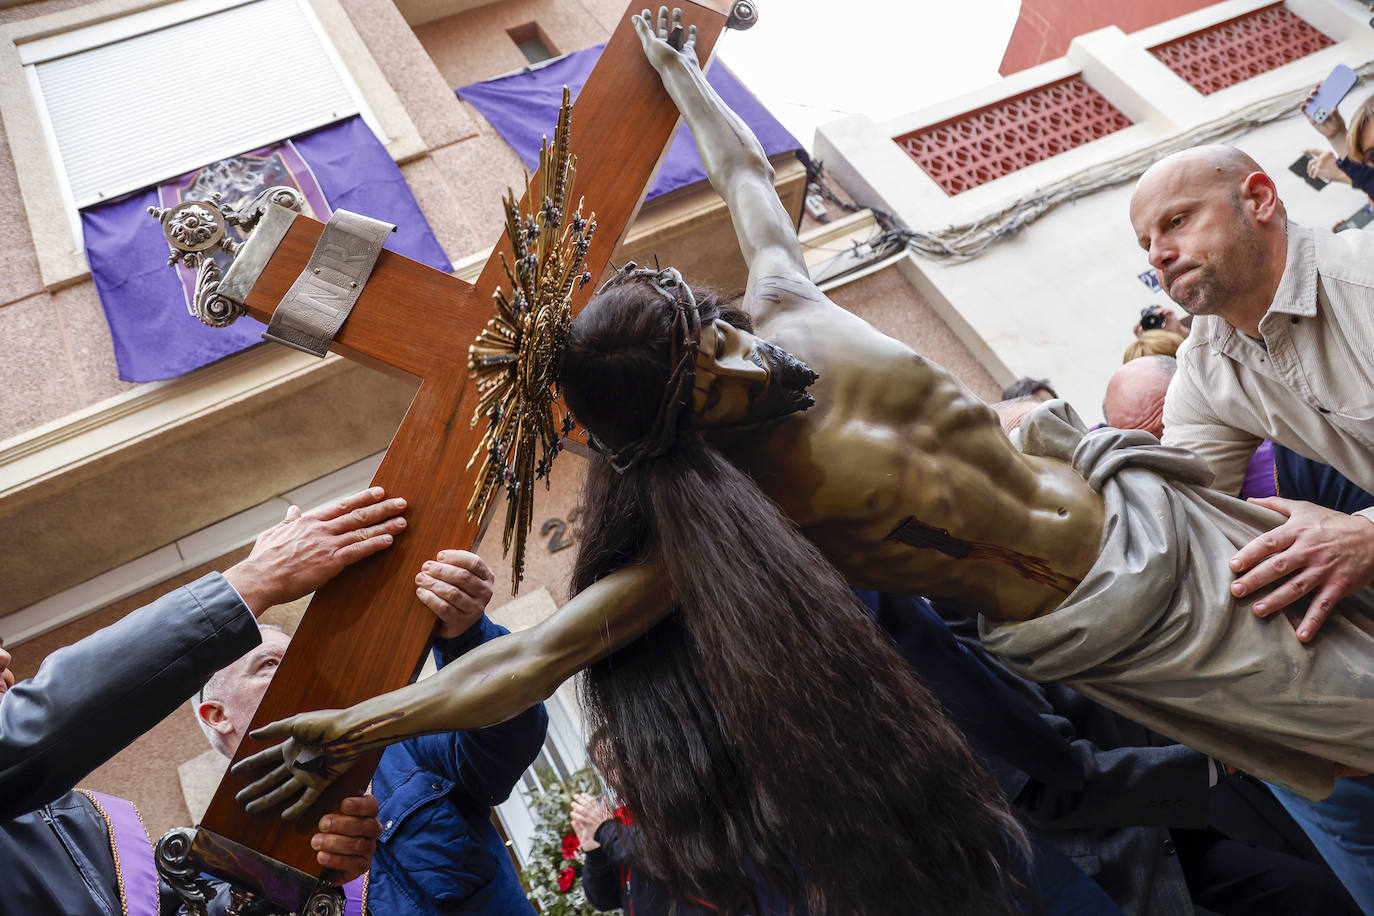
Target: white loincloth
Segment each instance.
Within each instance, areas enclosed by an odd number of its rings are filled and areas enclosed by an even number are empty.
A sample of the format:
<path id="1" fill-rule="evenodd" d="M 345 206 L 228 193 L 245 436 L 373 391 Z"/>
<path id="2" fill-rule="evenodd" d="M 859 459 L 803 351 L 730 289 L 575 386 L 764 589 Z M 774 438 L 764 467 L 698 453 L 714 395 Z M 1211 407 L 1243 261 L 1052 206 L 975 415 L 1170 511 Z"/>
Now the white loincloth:
<path id="1" fill-rule="evenodd" d="M 1333 762 L 1374 772 L 1374 596 L 1368 588 L 1337 606 L 1311 645 L 1300 644 L 1286 615 L 1257 619 L 1250 608 L 1255 596 L 1235 600 L 1228 591 L 1234 577 L 1227 564 L 1240 547 L 1284 520 L 1280 515 L 1206 488 L 1212 476 L 1204 461 L 1188 451 L 1162 447 L 1149 432 L 1106 429 L 1086 433 L 1078 416 L 1062 401 L 1050 401 L 1026 417 L 1020 427 L 1022 451 L 1067 460 L 1104 499 L 1105 517 L 1099 560 L 1059 609 L 1043 617 L 1019 623 L 982 623 L 983 642 L 1019 673 L 1037 681 L 1064 680 L 1086 696 L 1147 727 L 1253 775 L 1316 800 L 1333 790 Z"/>

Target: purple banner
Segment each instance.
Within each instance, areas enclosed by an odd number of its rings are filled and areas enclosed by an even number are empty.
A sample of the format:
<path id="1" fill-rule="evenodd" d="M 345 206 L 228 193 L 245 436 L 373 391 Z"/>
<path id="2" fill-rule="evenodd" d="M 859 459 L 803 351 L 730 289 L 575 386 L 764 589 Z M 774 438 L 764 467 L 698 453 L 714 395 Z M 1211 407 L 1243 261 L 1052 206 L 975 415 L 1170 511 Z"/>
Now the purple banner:
<path id="1" fill-rule="evenodd" d="M 532 173 L 537 169 L 543 137 L 553 137 L 565 84 L 575 99 L 597 61 L 604 44 L 574 52 L 541 67 L 474 84 L 456 90 L 461 98 L 472 104 L 516 152 Z M 810 161 L 803 147 L 722 63 L 717 62 L 708 72 L 707 81 L 753 131 L 769 156 L 792 151 L 804 162 Z M 646 197 L 647 201 L 707 178 L 688 128 L 683 124 L 675 138 Z M 595 201 L 587 203 L 595 210 Z"/>
<path id="2" fill-rule="evenodd" d="M 228 328 L 214 329 L 203 325 L 186 311 L 189 292 L 194 283 L 192 271 L 167 268 L 168 247 L 157 221 L 147 214 L 147 207 L 220 192 L 226 202 L 237 205 L 252 199 L 260 188 L 282 183 L 300 188 L 317 219 L 326 220 L 334 207 L 352 210 L 399 226 L 384 247 L 446 272 L 453 268 L 427 223 L 399 169 L 360 117 L 354 117 L 316 130 L 279 145 L 222 160 L 157 186 L 81 211 L 88 261 L 111 331 L 120 378 L 126 381 L 152 381 L 178 376 L 260 342 L 264 325 L 244 317 Z"/>

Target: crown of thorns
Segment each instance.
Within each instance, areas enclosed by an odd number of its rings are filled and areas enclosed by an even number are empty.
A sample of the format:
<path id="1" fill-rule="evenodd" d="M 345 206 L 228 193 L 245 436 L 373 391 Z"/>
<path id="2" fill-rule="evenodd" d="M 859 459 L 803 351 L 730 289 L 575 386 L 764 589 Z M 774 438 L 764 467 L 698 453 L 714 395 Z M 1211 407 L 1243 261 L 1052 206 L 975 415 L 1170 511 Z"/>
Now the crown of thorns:
<path id="1" fill-rule="evenodd" d="M 611 448 L 589 433 L 588 442 L 607 458 L 616 472 L 624 474 L 638 463 L 661 456 L 673 446 L 693 391 L 696 358 L 699 350 L 701 322 L 693 292 L 675 268 L 640 268 L 632 260 L 622 267 L 597 291 L 598 295 L 609 289 L 639 280 L 673 306 L 669 336 L 669 362 L 672 367 L 657 411 L 648 429 L 641 437 L 618 448 Z"/>

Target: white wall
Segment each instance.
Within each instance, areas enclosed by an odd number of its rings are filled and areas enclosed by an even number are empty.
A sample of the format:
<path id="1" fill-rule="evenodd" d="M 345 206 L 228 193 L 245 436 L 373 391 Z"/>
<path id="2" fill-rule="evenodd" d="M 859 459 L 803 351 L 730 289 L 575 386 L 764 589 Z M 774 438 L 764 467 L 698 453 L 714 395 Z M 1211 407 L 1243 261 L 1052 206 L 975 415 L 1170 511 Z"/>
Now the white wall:
<path id="1" fill-rule="evenodd" d="M 914 230 L 933 233 L 998 212 L 1048 188 L 1093 177 L 1126 160 L 1124 182 L 1054 208 L 1028 226 L 969 261 L 949 262 L 913 254 L 910 266 L 923 277 L 923 292 L 960 314 L 993 356 L 987 367 L 996 375 L 1049 377 L 1090 424 L 1099 421 L 1102 387 L 1119 362 L 1141 307 L 1169 302 L 1136 278 L 1149 267 L 1129 225 L 1127 211 L 1135 174 L 1169 149 L 1236 120 L 1237 114 L 1278 98 L 1278 110 L 1289 110 L 1284 94 L 1302 96 L 1340 61 L 1358 69 L 1374 59 L 1374 37 L 1365 7 L 1347 0 L 1308 0 L 1288 5 L 1339 41 L 1333 47 L 1204 98 L 1150 56 L 1145 48 L 1265 4 L 1233 0 L 1128 37 L 1112 27 L 1078 39 L 1067 57 L 1006 79 L 1004 83 L 880 125 L 855 116 L 819 129 L 816 151 L 839 181 L 863 203 L 887 209 Z M 1089 82 L 1132 117 L 1134 126 L 950 199 L 889 139 L 1081 70 Z M 1297 112 L 1294 100 L 1292 113 L 1261 127 L 1241 131 L 1232 142 L 1256 158 L 1274 178 L 1296 221 L 1327 228 L 1362 207 L 1365 197 L 1348 186 L 1332 185 L 1317 193 L 1287 170 L 1305 147 L 1324 147 L 1324 141 Z M 1342 110 L 1350 111 L 1374 89 L 1368 80 L 1350 94 Z"/>

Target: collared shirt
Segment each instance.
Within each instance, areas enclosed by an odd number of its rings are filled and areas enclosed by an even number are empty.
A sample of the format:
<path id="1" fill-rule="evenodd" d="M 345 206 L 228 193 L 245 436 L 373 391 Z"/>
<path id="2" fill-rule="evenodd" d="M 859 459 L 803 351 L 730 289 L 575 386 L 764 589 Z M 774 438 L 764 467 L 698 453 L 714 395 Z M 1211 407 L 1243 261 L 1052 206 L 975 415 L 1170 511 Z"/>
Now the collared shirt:
<path id="1" fill-rule="evenodd" d="M 1349 231 L 1333 235 L 1289 223 L 1287 261 L 1276 295 L 1258 327 L 1263 340 L 1252 339 L 1217 316 L 1197 316 L 1191 334 L 1178 353 L 1178 370 L 1168 392 L 1164 410 L 1164 444 L 1190 449 L 1207 460 L 1216 476 L 1214 487 L 1233 494 L 1240 491 L 1249 457 L 1265 437 L 1313 460 L 1330 465 L 1364 489 L 1374 490 L 1374 232 Z M 1374 508 L 1359 512 L 1374 521 Z"/>

